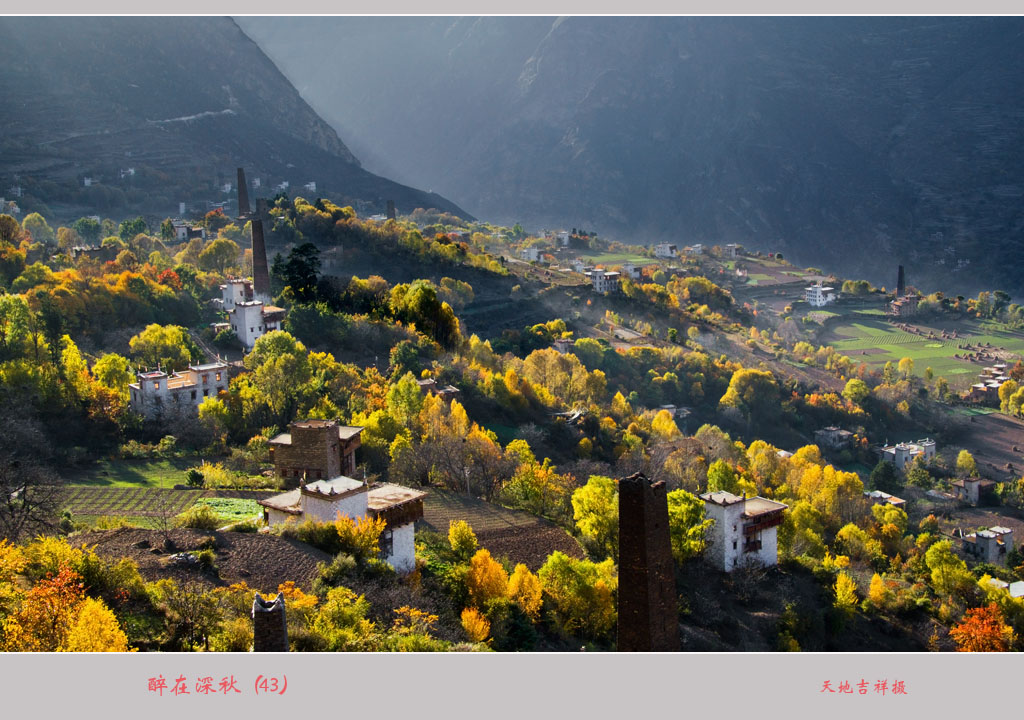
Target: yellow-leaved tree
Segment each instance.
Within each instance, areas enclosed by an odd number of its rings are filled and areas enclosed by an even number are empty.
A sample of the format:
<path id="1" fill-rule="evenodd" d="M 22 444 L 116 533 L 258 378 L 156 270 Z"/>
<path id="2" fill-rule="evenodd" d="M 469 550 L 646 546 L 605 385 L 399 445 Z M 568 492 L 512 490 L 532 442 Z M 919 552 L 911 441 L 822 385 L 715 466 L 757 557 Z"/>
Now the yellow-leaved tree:
<path id="1" fill-rule="evenodd" d="M 479 549 L 471 559 L 469 569 L 466 576 L 466 583 L 471 605 L 478 607 L 484 607 L 489 600 L 506 596 L 508 584 L 508 576 L 501 564 L 494 560 L 487 549 Z"/>
<path id="2" fill-rule="evenodd" d="M 75 622 L 68 633 L 65 646 L 61 649 L 71 652 L 125 652 L 129 650 L 127 638 L 120 626 L 115 615 L 100 599 L 86 598 L 81 604 Z"/>
<path id="3" fill-rule="evenodd" d="M 516 565 L 508 582 L 508 597 L 519 605 L 526 615 L 536 622 L 538 618 L 542 604 L 542 587 L 539 577 L 531 572 L 525 564 L 521 563 Z"/>

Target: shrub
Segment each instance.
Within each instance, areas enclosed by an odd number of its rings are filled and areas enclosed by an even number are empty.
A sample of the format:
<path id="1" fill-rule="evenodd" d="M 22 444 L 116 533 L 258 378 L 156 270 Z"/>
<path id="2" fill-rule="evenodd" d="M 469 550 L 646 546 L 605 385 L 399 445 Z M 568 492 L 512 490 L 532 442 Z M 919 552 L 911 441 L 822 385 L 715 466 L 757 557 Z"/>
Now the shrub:
<path id="1" fill-rule="evenodd" d="M 191 487 L 202 487 L 204 483 L 204 475 L 198 468 L 190 468 L 185 472 L 187 484 Z"/>
<path id="2" fill-rule="evenodd" d="M 300 523 L 294 522 L 289 522 L 279 526 L 278 534 L 283 537 L 298 540 L 332 555 L 338 554 L 342 549 L 339 535 L 333 523 L 316 522 L 310 519 Z"/>
<path id="3" fill-rule="evenodd" d="M 209 548 L 201 550 L 197 555 L 197 558 L 201 567 L 205 569 L 214 569 L 215 567 L 216 556 L 214 550 Z"/>
<path id="4" fill-rule="evenodd" d="M 477 539 L 470 525 L 466 522 L 462 520 L 450 522 L 448 537 L 453 552 L 459 557 L 464 559 L 470 557 L 476 551 L 477 545 Z"/>
<path id="5" fill-rule="evenodd" d="M 371 560 L 379 553 L 379 539 L 386 526 L 386 521 L 382 518 L 359 517 L 356 521 L 340 514 L 334 524 L 340 545 L 341 551 L 352 554 L 359 560 Z"/>
<path id="6" fill-rule="evenodd" d="M 174 526 L 181 528 L 190 528 L 211 530 L 215 529 L 221 525 L 221 519 L 212 508 L 206 505 L 196 504 L 186 510 L 174 518 Z"/>
<path id="7" fill-rule="evenodd" d="M 486 642 L 490 632 L 490 623 L 484 615 L 474 608 L 465 608 L 461 614 L 461 624 L 469 640 L 474 643 Z"/>

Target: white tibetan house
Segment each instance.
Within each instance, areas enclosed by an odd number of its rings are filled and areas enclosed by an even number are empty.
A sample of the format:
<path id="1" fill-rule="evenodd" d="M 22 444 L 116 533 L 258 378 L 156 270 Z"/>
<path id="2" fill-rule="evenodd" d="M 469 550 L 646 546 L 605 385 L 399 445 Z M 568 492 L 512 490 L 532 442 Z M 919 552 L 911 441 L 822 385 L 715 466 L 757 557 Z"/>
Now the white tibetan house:
<path id="1" fill-rule="evenodd" d="M 414 522 L 423 517 L 423 499 L 427 494 L 414 489 L 387 483 L 370 486 L 363 482 L 346 476 L 339 476 L 331 479 L 301 484 L 299 488 L 259 501 L 264 510 L 264 518 L 270 527 L 290 522 L 313 520 L 319 522 L 334 522 L 340 515 L 355 519 L 367 517 L 385 519 L 386 527 L 380 538 L 380 557 L 401 574 L 415 570 Z"/>

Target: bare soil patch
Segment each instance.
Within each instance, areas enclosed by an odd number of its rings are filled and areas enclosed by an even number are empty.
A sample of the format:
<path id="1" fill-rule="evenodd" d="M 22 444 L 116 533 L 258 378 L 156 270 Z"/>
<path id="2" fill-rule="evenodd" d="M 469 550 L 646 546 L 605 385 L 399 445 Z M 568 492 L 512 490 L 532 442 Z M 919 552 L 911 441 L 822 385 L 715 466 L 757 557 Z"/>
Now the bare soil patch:
<path id="1" fill-rule="evenodd" d="M 199 582 L 212 587 L 224 586 L 243 581 L 253 588 L 263 591 L 276 590 L 279 584 L 291 580 L 308 591 L 317 573 L 317 564 L 331 561 L 330 555 L 300 542 L 265 533 L 243 533 L 176 529 L 168 532 L 175 548 L 165 549 L 163 531 L 131 528 L 121 528 L 108 531 L 93 531 L 72 536 L 71 541 L 79 545 L 93 546 L 97 554 L 112 562 L 128 557 L 137 563 L 141 575 L 148 581 L 171 577 L 179 582 Z M 202 570 L 196 567 L 185 567 L 169 562 L 172 554 L 184 552 L 198 552 L 202 543 L 211 536 L 215 538 L 216 572 Z"/>

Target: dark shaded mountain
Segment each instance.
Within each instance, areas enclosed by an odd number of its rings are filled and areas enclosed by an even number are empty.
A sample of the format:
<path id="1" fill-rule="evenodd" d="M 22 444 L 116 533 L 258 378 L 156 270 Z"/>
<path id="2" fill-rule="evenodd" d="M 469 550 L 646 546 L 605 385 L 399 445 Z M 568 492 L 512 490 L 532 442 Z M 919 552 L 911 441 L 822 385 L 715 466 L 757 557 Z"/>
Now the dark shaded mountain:
<path id="1" fill-rule="evenodd" d="M 583 227 L 631 241 L 739 242 L 752 249 L 779 250 L 802 265 L 817 264 L 893 286 L 897 262 L 907 265 L 910 285 L 954 287 L 965 291 L 994 286 L 1021 291 L 1024 283 L 1010 258 L 1024 255 L 1024 18 L 625 18 L 352 18 L 248 18 L 238 21 L 294 82 L 305 98 L 352 142 L 375 149 L 368 160 L 408 182 L 434 188 L 480 216 L 537 225 Z"/>
<path id="2" fill-rule="evenodd" d="M 442 198 L 398 184 L 364 170 L 334 130 L 315 113 L 269 59 L 229 18 L 143 17 L 7 18 L 0 18 L 0 150 L 0 177 L 4 190 L 17 181 L 34 197 L 55 208 L 116 211 L 142 209 L 164 214 L 176 211 L 178 201 L 235 199 L 217 187 L 235 181 L 235 167 L 242 165 L 263 183 L 258 195 L 270 195 L 272 186 L 288 180 L 290 192 L 364 202 L 383 211 L 387 199 L 394 199 L 402 212 L 425 206 L 454 211 L 458 208 Z M 303 191 L 302 184 L 317 182 L 317 191 Z M 86 175 L 97 182 L 83 188 Z M 120 177 L 131 166 L 136 174 Z"/>

